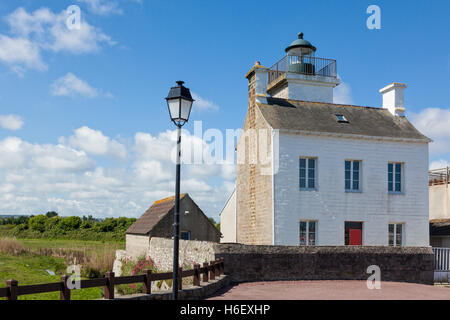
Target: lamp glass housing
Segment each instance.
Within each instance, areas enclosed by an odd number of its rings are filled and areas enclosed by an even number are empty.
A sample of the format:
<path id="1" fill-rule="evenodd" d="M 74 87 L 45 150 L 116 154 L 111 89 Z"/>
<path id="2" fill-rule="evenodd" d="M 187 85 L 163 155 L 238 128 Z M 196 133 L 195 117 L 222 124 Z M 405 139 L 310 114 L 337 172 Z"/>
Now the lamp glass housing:
<path id="1" fill-rule="evenodd" d="M 181 81 L 177 82 L 179 85 L 170 89 L 169 95 L 166 99 L 171 119 L 174 123 L 178 125 L 182 125 L 188 121 L 191 111 L 194 99 L 193 101 L 189 90 L 183 86 Z"/>

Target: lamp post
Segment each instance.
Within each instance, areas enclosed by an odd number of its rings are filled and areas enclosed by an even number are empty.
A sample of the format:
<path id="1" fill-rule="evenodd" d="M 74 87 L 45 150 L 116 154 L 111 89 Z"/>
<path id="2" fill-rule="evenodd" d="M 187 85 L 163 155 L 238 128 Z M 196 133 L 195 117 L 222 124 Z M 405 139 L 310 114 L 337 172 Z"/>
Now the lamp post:
<path id="1" fill-rule="evenodd" d="M 179 250 L 179 235 L 180 187 L 181 137 L 181 127 L 188 121 L 192 106 L 194 101 L 191 96 L 189 89 L 183 86 L 184 82 L 182 81 L 177 81 L 177 86 L 171 88 L 166 99 L 170 115 L 172 121 L 177 127 L 177 144 L 176 167 L 175 205 L 174 210 L 174 222 L 173 226 L 174 234 L 174 247 L 173 268 L 172 291 L 172 300 L 178 300 L 178 286 Z"/>

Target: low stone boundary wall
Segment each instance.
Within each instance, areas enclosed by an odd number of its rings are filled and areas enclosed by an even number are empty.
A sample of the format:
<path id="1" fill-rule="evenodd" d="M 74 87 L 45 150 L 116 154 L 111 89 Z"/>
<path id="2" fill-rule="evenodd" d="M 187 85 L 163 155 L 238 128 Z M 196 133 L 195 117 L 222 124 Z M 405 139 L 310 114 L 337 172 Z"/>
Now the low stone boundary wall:
<path id="1" fill-rule="evenodd" d="M 190 240 L 179 240 L 179 262 L 180 266 L 190 266 L 195 263 L 202 264 L 205 262 L 209 262 L 214 260 L 214 251 L 213 247 L 215 243 L 214 242 Z M 171 271 L 173 267 L 173 240 L 164 238 L 152 237 L 149 244 L 147 255 L 151 257 L 160 271 Z"/>
<path id="2" fill-rule="evenodd" d="M 380 266 L 382 281 L 396 281 L 433 284 L 434 266 L 434 257 L 431 247 L 376 247 L 342 246 L 330 247 L 270 246 L 231 244 L 214 244 L 215 259 L 224 258 L 225 273 L 231 276 L 232 281 L 236 282 L 274 280 L 366 280 L 371 275 L 367 273 L 367 268 L 372 265 Z"/>
<path id="3" fill-rule="evenodd" d="M 247 245 L 231 243 L 216 243 L 204 241 L 192 241 L 180 240 L 180 266 L 212 261 L 220 258 L 224 258 L 226 274 L 230 275 L 232 281 L 237 282 L 273 280 L 365 280 L 371 275 L 367 273 L 367 268 L 372 265 L 379 266 L 381 271 L 381 280 L 432 284 L 434 275 L 434 256 L 431 247 L 400 247 L 378 246 L 312 246 L 308 247 L 296 246 L 277 246 Z M 159 270 L 168 271 L 172 270 L 173 256 L 173 240 L 153 237 L 150 241 L 147 253 L 155 262 Z"/>
<path id="4" fill-rule="evenodd" d="M 213 294 L 230 283 L 231 278 L 227 275 L 223 275 L 213 280 L 209 280 L 209 282 L 201 282 L 200 286 L 194 287 L 193 286 L 185 288 L 179 292 L 178 296 L 180 300 L 199 300 L 204 298 Z M 159 292 L 150 294 L 138 294 L 118 296 L 114 300 L 171 300 L 172 291 L 163 291 Z"/>

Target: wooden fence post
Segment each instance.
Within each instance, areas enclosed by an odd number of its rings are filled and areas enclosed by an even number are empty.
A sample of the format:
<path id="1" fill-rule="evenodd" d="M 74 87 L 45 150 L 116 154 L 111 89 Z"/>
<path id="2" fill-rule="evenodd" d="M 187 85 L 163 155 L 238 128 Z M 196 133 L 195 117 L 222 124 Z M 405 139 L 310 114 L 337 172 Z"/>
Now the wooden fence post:
<path id="1" fill-rule="evenodd" d="M 224 258 L 220 258 L 220 265 L 221 273 L 223 276 L 224 272 Z"/>
<path id="2" fill-rule="evenodd" d="M 216 260 L 215 263 L 215 277 L 220 277 L 220 264 L 219 260 Z"/>
<path id="3" fill-rule="evenodd" d="M 209 271 L 208 270 L 208 264 L 206 261 L 204 264 L 203 262 L 203 267 L 206 268 L 205 272 L 203 274 L 203 282 L 208 282 L 209 278 L 208 280 L 208 275 Z"/>
<path id="4" fill-rule="evenodd" d="M 144 285 L 143 288 L 145 293 L 147 294 L 151 294 L 151 278 L 152 270 L 148 270 L 148 269 L 144 271 L 146 272 L 145 275 Z"/>
<path id="5" fill-rule="evenodd" d="M 215 263 L 216 262 L 212 261 L 210 263 L 210 270 L 209 277 L 211 280 L 215 280 Z"/>
<path id="6" fill-rule="evenodd" d="M 219 276 L 223 273 L 222 266 L 221 258 L 220 258 L 218 259 L 217 259 L 218 275 Z"/>
<path id="7" fill-rule="evenodd" d="M 105 299 L 114 299 L 114 272 L 110 271 L 109 270 L 106 274 L 107 284 L 106 282 L 105 293 Z"/>
<path id="8" fill-rule="evenodd" d="M 7 283 L 8 293 L 7 291 L 8 297 L 7 295 L 7 300 L 17 300 L 18 294 L 18 281 L 16 280 L 7 280 L 6 285 Z"/>
<path id="9" fill-rule="evenodd" d="M 194 264 L 194 270 L 193 285 L 196 286 L 200 286 L 200 271 L 199 273 L 200 265 L 198 264 Z"/>
<path id="10" fill-rule="evenodd" d="M 182 284 L 183 286 L 182 281 L 183 279 L 182 274 L 183 268 L 181 267 L 179 267 L 178 274 L 178 290 L 182 290 Z"/>
<path id="11" fill-rule="evenodd" d="M 67 279 L 68 281 L 69 277 L 68 275 L 62 275 L 61 278 L 61 283 L 60 300 L 70 300 L 71 297 L 71 293 L 69 288 L 67 284 Z"/>

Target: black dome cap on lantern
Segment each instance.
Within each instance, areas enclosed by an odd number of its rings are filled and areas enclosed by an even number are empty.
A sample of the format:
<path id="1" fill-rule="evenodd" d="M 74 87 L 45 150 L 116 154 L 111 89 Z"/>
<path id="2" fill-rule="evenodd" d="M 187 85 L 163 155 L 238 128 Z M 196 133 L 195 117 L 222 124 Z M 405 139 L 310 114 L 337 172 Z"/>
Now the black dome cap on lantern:
<path id="1" fill-rule="evenodd" d="M 303 39 L 303 34 L 301 31 L 298 35 L 298 39 L 297 39 L 290 44 L 285 50 L 287 52 L 292 49 L 297 48 L 308 48 L 314 51 L 314 52 L 316 51 L 316 47 L 315 47 L 308 41 Z"/>
<path id="2" fill-rule="evenodd" d="M 172 87 L 171 88 L 167 97 L 166 96 L 166 100 L 178 98 L 183 98 L 190 101 L 194 101 L 194 99 L 192 97 L 189 89 L 183 86 L 184 82 L 185 81 L 177 81 L 178 86 Z"/>

